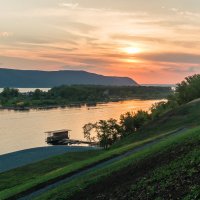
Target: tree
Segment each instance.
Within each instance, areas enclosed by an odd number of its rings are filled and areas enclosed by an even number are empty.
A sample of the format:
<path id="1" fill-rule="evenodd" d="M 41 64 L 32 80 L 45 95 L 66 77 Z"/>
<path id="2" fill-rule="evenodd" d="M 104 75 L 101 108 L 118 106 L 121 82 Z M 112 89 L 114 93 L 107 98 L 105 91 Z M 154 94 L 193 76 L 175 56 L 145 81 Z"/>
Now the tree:
<path id="1" fill-rule="evenodd" d="M 177 85 L 175 94 L 177 99 L 177 101 L 179 104 L 183 104 L 193 100 L 197 98 L 200 98 L 200 74 L 196 74 L 192 76 L 190 76 L 185 78 L 185 80 L 178 84 Z"/>
<path id="2" fill-rule="evenodd" d="M 45 96 L 46 92 L 41 91 L 43 90 L 37 89 L 32 93 L 32 95 L 33 99 L 37 99 L 37 100 L 41 99 Z"/>
<path id="3" fill-rule="evenodd" d="M 131 112 L 128 112 L 120 116 L 120 124 L 122 128 L 122 136 L 124 137 L 134 132 L 135 132 L 135 123 L 134 116 L 135 114 Z"/>
<path id="4" fill-rule="evenodd" d="M 117 120 L 113 119 L 108 119 L 110 120 L 100 120 L 97 124 L 97 135 L 99 142 L 100 140 L 100 145 L 106 149 L 114 143 L 119 139 L 121 135 L 120 132 L 120 127 L 117 123 Z"/>
<path id="5" fill-rule="evenodd" d="M 19 95 L 19 90 L 18 89 L 10 88 L 4 88 L 1 94 L 2 97 L 9 98 L 18 97 Z"/>
<path id="6" fill-rule="evenodd" d="M 85 124 L 83 127 L 84 137 L 85 138 L 88 140 L 86 141 L 93 142 L 91 141 L 95 142 L 96 141 L 96 137 L 94 136 L 92 136 L 92 131 L 96 131 L 96 128 L 97 124 L 95 123 L 87 123 L 89 124 Z"/>
<path id="7" fill-rule="evenodd" d="M 103 149 L 108 149 L 108 147 L 112 145 L 115 142 L 121 137 L 120 131 L 120 127 L 117 123 L 117 120 L 113 119 L 108 119 L 110 120 L 101 120 L 98 122 L 94 123 L 90 123 L 86 124 L 83 128 L 84 132 L 84 136 L 89 142 L 93 141 L 97 138 L 101 147 L 105 148 Z M 93 130 L 96 136 L 97 137 L 92 137 L 92 132 Z"/>
<path id="8" fill-rule="evenodd" d="M 150 119 L 150 114 L 149 116 L 148 112 L 141 110 L 140 110 L 135 114 L 134 118 L 134 122 L 135 128 L 136 131 L 146 124 Z"/>
<path id="9" fill-rule="evenodd" d="M 167 107 L 167 102 L 163 101 L 153 104 L 150 110 L 151 110 L 151 117 L 152 119 L 156 119 L 158 118 L 168 110 Z"/>
<path id="10" fill-rule="evenodd" d="M 140 110 L 136 113 L 128 112 L 120 116 L 120 122 L 123 132 L 123 137 L 124 137 L 135 132 L 139 129 L 146 123 L 150 120 L 150 115 L 145 111 Z"/>

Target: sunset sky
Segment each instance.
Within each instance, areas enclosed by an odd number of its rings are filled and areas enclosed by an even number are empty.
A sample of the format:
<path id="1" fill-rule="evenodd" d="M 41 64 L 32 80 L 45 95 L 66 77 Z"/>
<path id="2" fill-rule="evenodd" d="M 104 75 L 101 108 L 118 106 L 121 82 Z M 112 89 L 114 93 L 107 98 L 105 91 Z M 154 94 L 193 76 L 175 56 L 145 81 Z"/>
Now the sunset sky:
<path id="1" fill-rule="evenodd" d="M 200 0 L 6 0 L 0 0 L 0 68 L 52 70 L 84 70 L 106 75 L 127 76 L 131 77 L 139 83 L 161 83 L 166 84 L 179 82 L 186 76 L 200 72 Z"/>

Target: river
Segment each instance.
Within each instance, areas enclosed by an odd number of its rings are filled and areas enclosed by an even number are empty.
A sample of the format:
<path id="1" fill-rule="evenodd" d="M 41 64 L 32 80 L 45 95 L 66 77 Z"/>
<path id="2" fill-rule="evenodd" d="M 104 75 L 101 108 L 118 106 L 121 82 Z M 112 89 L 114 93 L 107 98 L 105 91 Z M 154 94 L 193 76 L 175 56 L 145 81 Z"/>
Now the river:
<path id="1" fill-rule="evenodd" d="M 106 103 L 104 104 L 97 104 L 97 106 L 92 107 L 88 107 L 84 106 L 79 108 L 60 108 L 48 110 L 32 110 L 25 112 L 14 111 L 4 110 L 0 110 L 0 155 L 20 150 L 37 147 L 46 146 L 45 140 L 45 136 L 44 132 L 53 130 L 68 129 L 73 130 L 70 134 L 70 138 L 75 139 L 84 139 L 83 134 L 82 127 L 87 123 L 91 122 L 95 122 L 101 119 L 107 119 L 112 118 L 119 119 L 120 115 L 129 111 L 135 112 L 141 109 L 145 110 L 149 110 L 149 109 L 153 103 L 160 101 L 161 100 L 129 100 L 127 101 Z"/>

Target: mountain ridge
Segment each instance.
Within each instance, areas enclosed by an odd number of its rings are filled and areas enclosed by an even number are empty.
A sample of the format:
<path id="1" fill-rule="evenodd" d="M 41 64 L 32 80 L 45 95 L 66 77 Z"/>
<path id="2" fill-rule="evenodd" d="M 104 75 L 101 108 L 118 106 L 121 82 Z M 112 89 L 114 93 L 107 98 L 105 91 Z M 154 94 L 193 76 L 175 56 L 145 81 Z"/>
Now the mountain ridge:
<path id="1" fill-rule="evenodd" d="M 120 86 L 138 86 L 138 83 L 132 79 L 128 77 L 106 76 L 102 75 L 81 70 L 80 71 L 70 70 L 51 71 L 33 70 L 22 70 L 14 69 L 0 68 L 0 87 L 19 87 L 23 88 L 30 87 L 42 87 L 46 88 L 58 86 L 63 85 L 97 85 Z"/>

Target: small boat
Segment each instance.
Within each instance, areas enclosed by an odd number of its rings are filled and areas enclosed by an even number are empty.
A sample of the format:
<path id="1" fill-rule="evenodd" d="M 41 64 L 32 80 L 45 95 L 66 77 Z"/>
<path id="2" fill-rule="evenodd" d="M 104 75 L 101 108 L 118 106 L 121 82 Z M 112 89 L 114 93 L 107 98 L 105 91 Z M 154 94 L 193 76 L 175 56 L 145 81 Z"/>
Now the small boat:
<path id="1" fill-rule="evenodd" d="M 65 141 L 69 139 L 69 132 L 72 130 L 65 129 L 61 130 L 49 131 L 45 132 L 47 135 L 46 140 L 47 144 L 56 145 L 62 145 Z"/>

